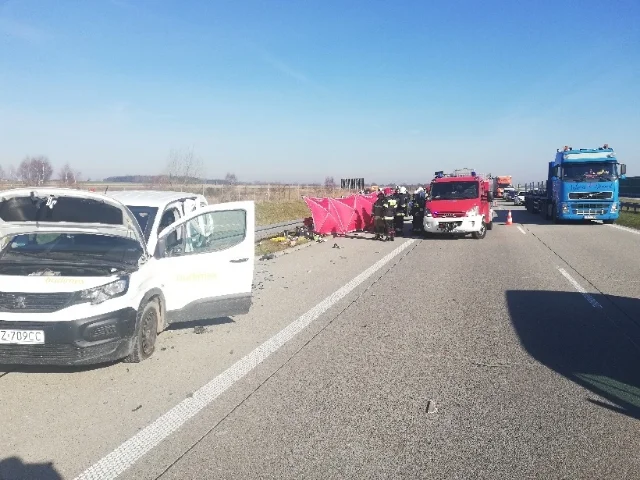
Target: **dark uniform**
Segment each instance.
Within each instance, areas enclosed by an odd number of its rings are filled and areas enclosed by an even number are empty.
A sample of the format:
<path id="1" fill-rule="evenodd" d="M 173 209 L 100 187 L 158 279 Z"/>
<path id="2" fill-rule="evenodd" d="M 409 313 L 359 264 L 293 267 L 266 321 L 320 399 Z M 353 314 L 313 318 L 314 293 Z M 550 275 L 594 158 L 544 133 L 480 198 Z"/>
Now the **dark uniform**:
<path id="1" fill-rule="evenodd" d="M 396 215 L 398 205 L 397 198 L 393 197 L 388 198 L 386 202 L 385 214 L 384 218 L 385 222 L 386 232 L 387 239 L 393 241 L 395 236 L 394 223 L 394 219 Z"/>
<path id="2" fill-rule="evenodd" d="M 395 215 L 394 222 L 395 233 L 402 235 L 404 228 L 404 218 L 407 214 L 407 209 L 409 201 L 409 195 L 405 193 L 396 192 L 394 196 L 397 202 L 397 207 Z"/>
<path id="3" fill-rule="evenodd" d="M 375 235 L 374 239 L 379 240 L 383 239 L 386 232 L 384 216 L 385 216 L 387 205 L 387 200 L 382 192 L 378 194 L 378 198 L 374 204 L 373 208 L 373 212 L 374 228 Z"/>
<path id="4" fill-rule="evenodd" d="M 420 193 L 414 195 L 412 210 L 412 215 L 413 219 L 412 224 L 412 228 L 414 233 L 418 233 L 424 231 L 423 223 L 424 217 L 425 201 L 425 197 Z"/>

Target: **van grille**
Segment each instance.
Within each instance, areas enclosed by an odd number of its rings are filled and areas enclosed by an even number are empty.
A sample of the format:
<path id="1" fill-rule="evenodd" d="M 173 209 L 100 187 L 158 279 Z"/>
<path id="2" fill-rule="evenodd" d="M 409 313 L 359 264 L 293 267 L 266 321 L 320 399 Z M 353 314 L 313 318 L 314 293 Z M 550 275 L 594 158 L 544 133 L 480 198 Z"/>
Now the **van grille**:
<path id="1" fill-rule="evenodd" d="M 466 216 L 464 212 L 433 212 L 433 217 L 438 218 L 457 218 Z"/>
<path id="2" fill-rule="evenodd" d="M 74 294 L 73 292 L 49 293 L 16 293 L 0 292 L 0 312 L 48 313 L 62 309 L 70 302 Z"/>

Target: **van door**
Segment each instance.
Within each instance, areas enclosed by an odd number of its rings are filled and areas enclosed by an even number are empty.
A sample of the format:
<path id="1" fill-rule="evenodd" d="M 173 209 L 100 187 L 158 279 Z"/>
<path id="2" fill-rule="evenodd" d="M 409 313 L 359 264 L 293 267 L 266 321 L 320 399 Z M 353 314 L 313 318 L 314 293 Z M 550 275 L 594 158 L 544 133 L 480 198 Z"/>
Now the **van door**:
<path id="1" fill-rule="evenodd" d="M 165 298 L 168 323 L 174 323 L 236 315 L 248 313 L 251 305 L 255 252 L 255 207 L 253 202 L 231 202 L 199 208 L 165 229 L 160 233 L 156 255 L 157 274 L 161 282 Z"/>

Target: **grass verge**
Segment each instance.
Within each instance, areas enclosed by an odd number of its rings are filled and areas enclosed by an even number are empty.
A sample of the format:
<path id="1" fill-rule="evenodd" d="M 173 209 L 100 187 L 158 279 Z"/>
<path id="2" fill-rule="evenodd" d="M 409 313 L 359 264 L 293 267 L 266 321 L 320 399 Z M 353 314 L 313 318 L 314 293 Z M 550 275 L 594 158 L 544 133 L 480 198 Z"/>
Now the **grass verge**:
<path id="1" fill-rule="evenodd" d="M 256 224 L 260 226 L 273 224 L 309 217 L 311 214 L 306 204 L 303 200 L 291 200 L 293 201 L 265 202 L 256 204 Z"/>
<path id="2" fill-rule="evenodd" d="M 269 239 L 263 240 L 255 245 L 255 254 L 259 257 L 267 254 L 279 252 L 300 245 L 310 242 L 307 238 L 301 237 L 292 242 L 287 241 L 283 242 L 277 242 Z"/>
<path id="3" fill-rule="evenodd" d="M 640 229 L 640 212 L 636 213 L 624 211 L 620 211 L 620 214 L 618 220 L 616 220 L 615 224 L 637 229 Z"/>

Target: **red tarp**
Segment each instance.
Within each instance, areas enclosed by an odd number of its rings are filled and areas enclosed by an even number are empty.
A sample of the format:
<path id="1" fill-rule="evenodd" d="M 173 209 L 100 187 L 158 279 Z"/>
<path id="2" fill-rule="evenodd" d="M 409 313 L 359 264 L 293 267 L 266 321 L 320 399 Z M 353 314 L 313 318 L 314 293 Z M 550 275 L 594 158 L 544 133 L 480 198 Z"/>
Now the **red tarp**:
<path id="1" fill-rule="evenodd" d="M 335 199 L 333 198 L 319 198 L 305 197 L 304 199 L 311 211 L 314 224 L 314 231 L 319 234 L 344 234 L 358 230 L 365 230 L 371 227 L 373 221 L 372 216 L 373 206 L 378 196 L 374 193 L 369 195 L 354 195 L 344 198 Z"/>

